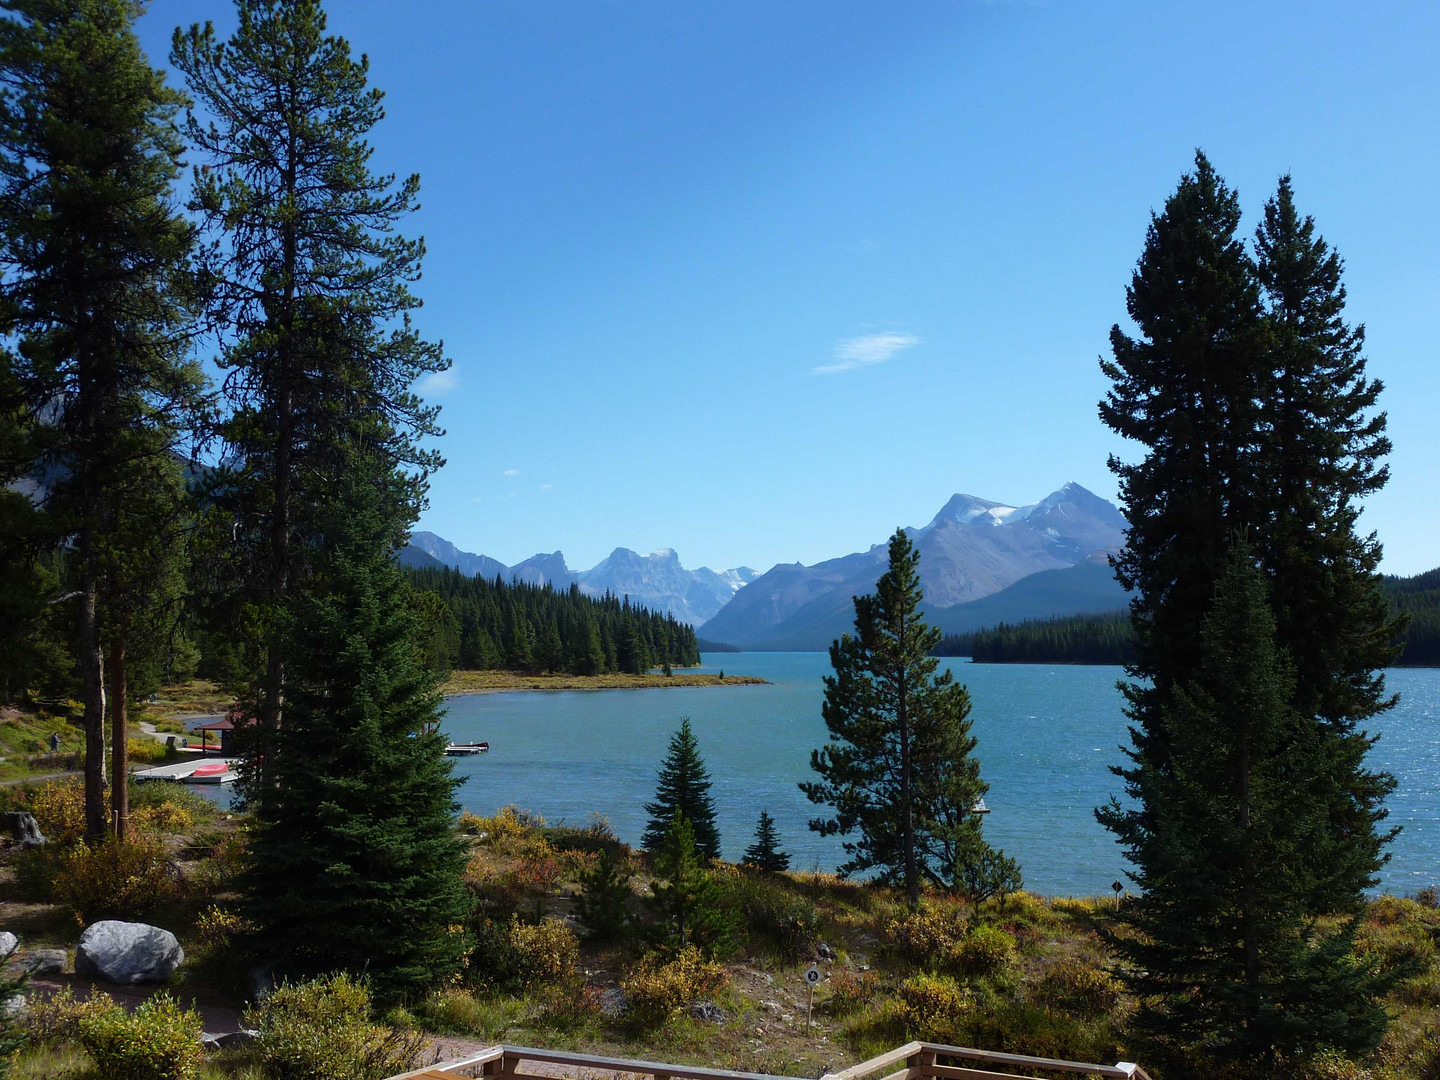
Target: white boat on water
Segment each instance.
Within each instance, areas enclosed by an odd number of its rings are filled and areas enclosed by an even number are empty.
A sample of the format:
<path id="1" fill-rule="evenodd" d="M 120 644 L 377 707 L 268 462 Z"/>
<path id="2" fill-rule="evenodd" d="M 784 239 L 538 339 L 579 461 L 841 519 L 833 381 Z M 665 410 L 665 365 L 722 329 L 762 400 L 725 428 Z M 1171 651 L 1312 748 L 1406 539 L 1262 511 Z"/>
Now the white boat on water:
<path id="1" fill-rule="evenodd" d="M 478 742 L 474 743 L 449 743 L 444 751 L 447 756 L 467 756 L 487 753 L 489 749 L 489 742 Z"/>

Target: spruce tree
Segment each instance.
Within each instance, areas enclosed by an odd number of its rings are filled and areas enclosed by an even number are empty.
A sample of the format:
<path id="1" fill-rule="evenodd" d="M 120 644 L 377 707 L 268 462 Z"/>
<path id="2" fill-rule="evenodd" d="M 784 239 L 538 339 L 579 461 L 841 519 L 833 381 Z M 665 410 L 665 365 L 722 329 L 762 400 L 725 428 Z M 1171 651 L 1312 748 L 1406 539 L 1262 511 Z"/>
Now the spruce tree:
<path id="1" fill-rule="evenodd" d="M 616 941 L 625 936 L 631 925 L 630 901 L 633 894 L 630 884 L 632 874 L 628 865 L 616 857 L 609 845 L 601 848 L 593 867 L 580 872 L 579 881 L 580 888 L 576 898 L 576 913 L 579 920 L 587 929 L 592 940 L 603 941 Z"/>
<path id="2" fill-rule="evenodd" d="M 262 658 L 242 689 L 260 724 L 261 740 L 280 723 L 287 679 L 282 642 L 290 592 L 304 579 L 317 534 L 307 510 L 322 500 L 337 449 L 355 438 L 355 417 L 383 416 L 386 423 L 365 431 L 382 456 L 407 473 L 412 505 L 423 499 L 425 478 L 441 461 L 422 441 L 438 433 L 437 412 L 413 394 L 415 379 L 450 366 L 439 345 L 421 339 L 409 317 L 421 303 L 409 287 L 419 276 L 425 245 L 396 231 L 418 202 L 419 179 L 374 173 L 369 138 L 384 115 L 382 91 L 368 85 L 368 62 L 352 56 L 348 42 L 329 33 L 319 0 L 236 0 L 237 28 L 222 42 L 209 24 L 174 31 L 171 58 L 197 102 L 183 129 L 203 165 L 195 170 L 191 207 L 205 227 L 203 271 L 212 293 L 216 317 L 228 331 L 218 359 L 231 410 L 222 427 L 229 466 L 212 472 L 211 496 L 231 518 L 228 576 L 239 582 L 228 630 L 258 625 Z M 331 348 L 336 327 L 353 348 Z"/>
<path id="3" fill-rule="evenodd" d="M 1119 481 L 1121 500 L 1129 525 L 1126 547 L 1115 561 L 1119 581 L 1136 595 L 1131 605 L 1138 655 L 1133 670 L 1139 677 L 1125 692 L 1146 739 L 1164 737 L 1148 720 L 1167 698 L 1172 684 L 1189 672 L 1195 652 L 1199 622 L 1208 607 L 1225 555 L 1226 536 L 1254 523 L 1257 402 L 1266 385 L 1263 376 L 1265 345 L 1259 289 L 1241 238 L 1239 200 L 1202 153 L 1196 153 L 1194 172 L 1185 175 L 1160 214 L 1153 214 L 1143 252 L 1126 293 L 1127 311 L 1140 332 L 1134 339 L 1116 325 L 1110 332 L 1113 360 L 1101 363 L 1113 386 L 1100 406 L 1101 419 L 1117 433 L 1153 449 L 1140 462 L 1128 463 L 1113 455 L 1109 464 Z"/>
<path id="4" fill-rule="evenodd" d="M 1100 415 L 1114 430 L 1143 444 L 1145 456 L 1133 464 L 1112 458 L 1130 528 L 1116 575 L 1137 594 L 1132 604 L 1135 656 L 1125 690 L 1132 740 L 1129 766 L 1117 770 L 1138 802 L 1101 809 L 1099 818 L 1136 852 L 1137 877 L 1145 888 L 1160 888 L 1162 854 L 1169 880 L 1192 873 L 1202 880 L 1219 866 L 1234 874 L 1232 838 L 1219 829 L 1190 828 L 1165 809 L 1167 786 L 1178 776 L 1204 799 L 1205 778 L 1183 770 L 1175 755 L 1194 741 L 1192 726 L 1209 723 L 1183 694 L 1202 677 L 1202 630 L 1239 535 L 1251 546 L 1273 610 L 1274 642 L 1291 674 L 1273 705 L 1299 717 L 1293 738 L 1273 754 L 1306 778 L 1306 795 L 1285 807 L 1256 802 L 1250 812 L 1284 814 L 1294 834 L 1305 836 L 1285 853 L 1291 879 L 1254 878 L 1253 888 L 1278 890 L 1273 900 L 1314 923 L 1332 914 L 1357 913 L 1383 859 L 1382 802 L 1394 780 L 1365 766 L 1370 740 L 1356 725 L 1389 705 L 1376 669 L 1389 658 L 1392 631 L 1375 574 L 1379 545 L 1355 535 L 1356 499 L 1383 484 L 1384 418 L 1371 414 L 1380 387 L 1365 378 L 1360 333 L 1345 326 L 1339 261 L 1295 210 L 1287 180 L 1267 208 L 1252 262 L 1238 238 L 1239 201 L 1201 154 L 1152 224 L 1126 300 L 1139 337 L 1112 330 L 1113 361 L 1101 365 L 1114 382 Z M 1313 970 L 1298 953 L 1281 994 L 1303 994 L 1307 982 L 1326 987 L 1334 1020 L 1291 1004 L 1287 1050 L 1327 1045 L 1361 1050 L 1373 1041 L 1371 986 Z M 1184 917 L 1153 921 L 1150 976 L 1158 980 L 1196 975 L 1184 958 L 1195 934 Z M 1157 1006 L 1183 1024 L 1184 1001 L 1161 997 Z M 1341 933 L 1314 955 L 1349 948 Z"/>
<path id="5" fill-rule="evenodd" d="M 1329 849 L 1326 734 L 1294 708 L 1295 674 L 1279 646 L 1265 579 L 1248 545 L 1236 539 L 1208 614 L 1200 622 L 1193 676 L 1175 686 L 1164 708 L 1169 768 L 1126 771 L 1127 793 L 1143 810 L 1125 810 L 1116 801 L 1101 815 L 1123 843 L 1142 893 L 1123 908 L 1122 919 L 1135 933 L 1112 936 L 1111 943 L 1128 962 L 1121 972 L 1141 1004 L 1138 1029 L 1163 1039 L 1194 1074 L 1224 1063 L 1275 1069 L 1326 1044 L 1352 1052 L 1374 1048 L 1385 1028 L 1385 1012 L 1373 999 L 1379 983 L 1369 969 L 1351 959 L 1356 917 L 1329 928 L 1313 915 L 1313 848 Z"/>
<path id="6" fill-rule="evenodd" d="M 666 757 L 658 774 L 655 800 L 645 805 L 649 820 L 642 839 L 642 847 L 655 852 L 662 847 L 676 817 L 683 814 L 694 837 L 696 848 L 705 859 L 720 858 L 720 836 L 716 825 L 714 800 L 710 794 L 711 778 L 699 754 L 697 741 L 687 717 L 682 719 L 681 727 L 671 738 Z"/>
<path id="7" fill-rule="evenodd" d="M 904 530 L 897 530 L 889 545 L 889 563 L 873 594 L 854 597 L 856 635 L 846 634 L 829 649 L 834 674 L 825 678 L 824 718 L 832 741 L 812 753 L 811 765 L 822 779 L 800 785 L 810 801 L 831 807 L 834 817 L 811 820 L 810 827 L 822 835 L 860 836 L 843 844 L 849 858 L 839 869 L 842 875 L 875 870 L 880 881 L 903 887 L 912 906 L 918 905 L 922 882 L 954 888 L 967 879 L 966 869 L 989 865 L 1011 876 L 1018 874 L 1014 861 L 991 851 L 981 835 L 980 817 L 971 810 L 989 788 L 980 778 L 969 718 L 971 699 L 949 671 L 937 675 L 938 660 L 931 654 L 941 634 L 924 622 L 917 553 Z"/>
<path id="8" fill-rule="evenodd" d="M 746 851 L 744 861 L 762 871 L 769 872 L 780 872 L 788 870 L 790 865 L 790 856 L 780 848 L 778 834 L 774 820 L 767 811 L 762 810 L 759 817 L 754 842 Z"/>
<path id="9" fill-rule="evenodd" d="M 1388 478 L 1386 416 L 1375 411 L 1382 384 L 1366 376 L 1363 328 L 1346 325 L 1342 260 L 1295 207 L 1292 182 L 1286 175 L 1267 204 L 1255 240 L 1257 277 L 1263 289 L 1270 340 L 1268 392 L 1260 396 L 1268 484 L 1261 486 L 1255 534 L 1261 562 L 1268 569 L 1279 638 L 1295 665 L 1295 708 L 1321 725 L 1334 760 L 1324 779 L 1330 794 L 1331 831 L 1310 851 L 1320 892 L 1311 900 L 1315 910 L 1355 911 L 1383 859 L 1382 800 L 1394 787 L 1393 778 L 1367 768 L 1364 758 L 1373 741 L 1359 726 L 1393 704 L 1385 689 L 1383 669 L 1395 659 L 1398 624 L 1392 617 L 1378 569 L 1382 554 L 1379 542 L 1356 531 L 1361 499 L 1379 490 Z"/>
<path id="10" fill-rule="evenodd" d="M 400 569 L 395 564 L 393 511 L 381 491 L 402 484 L 380 463 L 359 458 L 334 477 L 337 494 L 321 518 L 327 529 L 284 636 L 289 677 L 285 724 L 274 734 L 268 784 L 255 800 L 247 894 L 263 949 L 297 975 L 340 970 L 368 974 L 382 1000 L 391 1000 L 417 992 L 458 970 L 467 943 L 458 928 L 468 915 L 469 901 L 461 880 L 468 848 L 453 830 L 456 785 L 439 728 L 441 697 L 424 661 L 424 637 Z"/>
<path id="11" fill-rule="evenodd" d="M 662 944 L 677 951 L 691 944 L 708 956 L 723 959 L 734 952 L 739 926 L 738 917 L 728 904 L 724 892 L 702 864 L 703 854 L 698 848 L 695 831 L 683 811 L 677 811 L 656 856 L 656 876 L 652 883 L 651 905 L 659 917 L 659 938 Z"/>
<path id="12" fill-rule="evenodd" d="M 163 517 L 145 523 L 127 496 L 156 460 L 173 452 L 179 429 L 200 385 L 199 369 L 182 358 L 190 327 L 188 264 L 194 232 L 170 201 L 182 149 L 173 121 L 183 99 L 146 60 L 133 28 L 143 6 L 131 0 L 5 0 L 0 29 L 0 251 L 6 269 L 0 334 L 17 343 L 16 358 L 24 410 L 32 420 L 46 413 L 45 470 L 58 477 L 45 500 L 49 534 L 69 546 L 67 594 L 74 606 L 85 735 L 86 835 L 93 841 L 106 831 L 103 766 L 106 711 L 106 630 L 117 633 L 116 611 L 142 601 L 132 593 L 136 581 L 103 580 L 106 567 L 136 538 L 169 522 Z M 112 639 L 112 659 L 123 657 L 123 644 Z"/>

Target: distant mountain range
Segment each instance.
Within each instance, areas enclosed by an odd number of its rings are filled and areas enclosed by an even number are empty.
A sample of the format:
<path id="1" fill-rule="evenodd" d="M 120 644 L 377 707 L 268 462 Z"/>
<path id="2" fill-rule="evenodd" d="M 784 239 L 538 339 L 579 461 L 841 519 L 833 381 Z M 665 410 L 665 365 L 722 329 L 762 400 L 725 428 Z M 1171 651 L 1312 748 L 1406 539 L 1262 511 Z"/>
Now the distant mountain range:
<path id="1" fill-rule="evenodd" d="M 1123 546 L 1126 522 L 1114 505 L 1072 482 L 1036 503 L 1018 507 L 962 494 L 954 495 L 926 526 L 907 529 L 919 552 L 927 619 L 950 633 L 1003 621 L 1115 609 L 1127 603 L 1123 590 L 1114 582 L 1104 556 Z M 751 649 L 804 651 L 822 649 L 853 626 L 853 596 L 872 590 L 887 562 L 887 545 L 880 543 L 867 550 L 816 564 L 780 564 L 749 584 L 700 629 L 703 638 Z"/>
<path id="2" fill-rule="evenodd" d="M 455 544 L 431 532 L 415 532 L 399 558 L 404 566 L 447 566 L 468 575 L 547 585 L 566 590 L 574 583 L 585 595 L 600 596 L 608 592 L 654 611 L 666 613 L 692 625 L 699 625 L 717 614 L 741 588 L 760 575 L 746 566 L 718 572 L 705 567 L 687 571 L 674 550 L 666 548 L 645 555 L 620 547 L 595 566 L 585 571 L 570 571 L 561 552 L 538 554 L 510 567 L 493 558 L 460 550 Z"/>

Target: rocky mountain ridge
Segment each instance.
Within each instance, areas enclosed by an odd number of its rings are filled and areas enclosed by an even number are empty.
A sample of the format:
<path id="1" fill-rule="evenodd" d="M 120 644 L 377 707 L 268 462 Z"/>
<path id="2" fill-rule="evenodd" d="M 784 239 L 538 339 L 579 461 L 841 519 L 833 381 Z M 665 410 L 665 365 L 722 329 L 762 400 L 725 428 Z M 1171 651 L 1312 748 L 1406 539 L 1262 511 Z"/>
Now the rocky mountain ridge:
<path id="1" fill-rule="evenodd" d="M 921 554 L 920 569 L 930 621 L 944 625 L 943 611 L 991 596 L 1038 572 L 1071 568 L 1122 546 L 1126 524 L 1115 505 L 1071 482 L 1035 503 L 1017 506 L 962 494 L 954 495 L 926 526 L 906 529 Z M 701 627 L 704 638 L 754 649 L 820 650 L 853 626 L 853 596 L 872 590 L 887 562 L 885 543 L 866 550 L 808 566 L 799 563 L 778 565 L 736 593 L 734 599 Z"/>
<path id="2" fill-rule="evenodd" d="M 744 586 L 759 576 L 757 571 L 744 566 L 717 572 L 707 567 L 686 570 L 673 549 L 663 548 L 646 555 L 620 546 L 590 570 L 576 571 L 568 567 L 562 552 L 540 553 L 510 567 L 488 556 L 462 551 L 455 544 L 433 533 L 421 531 L 414 533 L 400 559 L 408 566 L 445 565 L 463 573 L 564 589 L 574 584 L 586 595 L 599 596 L 609 592 L 617 596 L 629 596 L 631 602 L 697 626 L 712 617 Z"/>

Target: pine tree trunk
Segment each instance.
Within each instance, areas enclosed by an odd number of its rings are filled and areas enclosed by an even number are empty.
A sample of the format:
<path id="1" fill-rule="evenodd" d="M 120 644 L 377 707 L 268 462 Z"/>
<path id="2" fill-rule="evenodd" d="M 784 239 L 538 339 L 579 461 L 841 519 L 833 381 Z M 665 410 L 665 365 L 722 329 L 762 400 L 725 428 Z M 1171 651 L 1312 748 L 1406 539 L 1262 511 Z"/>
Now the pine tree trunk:
<path id="1" fill-rule="evenodd" d="M 87 534 L 81 540 L 82 580 L 79 621 L 79 662 L 81 669 L 85 748 L 84 778 L 85 794 L 85 835 L 92 843 L 102 840 L 108 830 L 104 805 L 105 787 L 105 699 L 103 654 L 98 630 L 97 588 L 89 567 L 89 540 Z"/>
<path id="2" fill-rule="evenodd" d="M 111 684 L 111 812 L 114 836 L 120 841 L 126 839 L 128 828 L 128 768 L 127 754 L 128 684 L 126 647 L 123 638 L 113 643 L 111 650 L 110 674 Z"/>
<path id="3" fill-rule="evenodd" d="M 901 790 L 902 840 L 904 855 L 906 892 L 910 908 L 915 909 L 919 907 L 920 887 L 915 846 L 914 814 L 912 785 L 913 781 L 913 769 L 909 723 L 907 686 L 908 682 L 903 666 L 897 674 L 899 699 L 897 707 L 897 713 L 901 758 Z"/>

